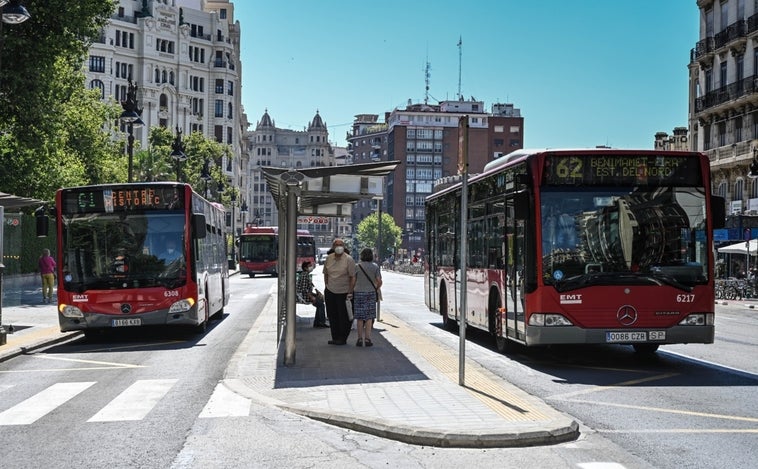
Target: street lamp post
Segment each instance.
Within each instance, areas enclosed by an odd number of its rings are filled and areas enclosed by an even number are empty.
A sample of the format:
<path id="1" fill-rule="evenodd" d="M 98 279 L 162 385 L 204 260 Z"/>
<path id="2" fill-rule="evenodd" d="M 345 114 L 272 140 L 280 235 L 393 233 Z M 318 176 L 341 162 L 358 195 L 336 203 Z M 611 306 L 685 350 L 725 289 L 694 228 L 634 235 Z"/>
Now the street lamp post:
<path id="1" fill-rule="evenodd" d="M 0 52 L 2 49 L 2 27 L 3 23 L 14 24 L 19 24 L 29 19 L 31 15 L 28 12 L 22 5 L 20 5 L 18 0 L 11 0 L 8 6 L 8 0 L 0 0 L 0 9 L 2 12 L 2 17 L 0 21 Z M 2 262 L 2 256 L 0 256 L 0 345 L 5 345 L 7 342 L 7 336 L 8 332 L 12 333 L 12 329 L 8 330 L 2 325 L 2 285 L 5 266 Z M 0 222 L 4 217 L 4 211 L 2 206 L 0 206 Z M 3 243 L 3 237 L 0 232 L 0 244 Z M 4 224 L 0 224 L 0 230 L 4 229 Z M 0 245 L 0 254 L 2 251 L 2 246 Z"/>
<path id="2" fill-rule="evenodd" d="M 242 221 L 242 225 L 243 233 L 246 226 L 246 216 L 248 212 L 248 207 L 246 203 L 246 200 L 243 199 L 240 210 L 240 212 L 242 216 L 241 221 Z"/>
<path id="3" fill-rule="evenodd" d="M 232 270 L 236 269 L 236 248 L 235 250 L 236 242 L 235 217 L 234 209 L 237 198 L 236 195 L 236 191 L 233 187 L 230 195 L 231 207 L 231 227 L 232 235 L 231 254 L 231 258 L 229 261 L 229 269 Z"/>
<path id="4" fill-rule="evenodd" d="M 207 200 L 208 196 L 208 182 L 212 177 L 210 172 L 209 159 L 205 159 L 203 167 L 200 176 L 200 178 L 204 180 L 204 196 Z"/>
<path id="5" fill-rule="evenodd" d="M 187 160 L 187 156 L 184 152 L 184 146 L 181 135 L 182 134 L 181 130 L 177 125 L 176 130 L 176 135 L 173 143 L 172 144 L 172 149 L 171 158 L 176 161 L 176 178 L 177 182 L 181 182 L 181 163 Z"/>
<path id="6" fill-rule="evenodd" d="M 140 127 L 145 124 L 140 118 L 142 110 L 138 105 L 137 96 L 137 85 L 132 82 L 131 77 L 129 77 L 127 95 L 126 100 L 121 102 L 123 111 L 119 119 L 127 125 L 128 139 L 127 151 L 128 153 L 128 183 L 133 182 L 133 147 L 134 141 L 133 128 Z"/>

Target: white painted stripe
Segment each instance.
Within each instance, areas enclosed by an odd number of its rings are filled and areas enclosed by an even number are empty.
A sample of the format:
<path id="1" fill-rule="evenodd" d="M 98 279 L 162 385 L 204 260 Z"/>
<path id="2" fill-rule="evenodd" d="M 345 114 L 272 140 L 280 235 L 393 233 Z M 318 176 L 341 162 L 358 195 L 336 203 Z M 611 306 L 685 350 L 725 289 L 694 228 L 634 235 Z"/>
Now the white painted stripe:
<path id="1" fill-rule="evenodd" d="M 57 383 L 5 411 L 0 414 L 0 425 L 20 425 L 31 424 L 91 386 L 96 382 L 74 382 L 72 383 Z"/>
<path id="2" fill-rule="evenodd" d="M 200 414 L 200 418 L 228 417 L 249 416 L 251 400 L 235 393 L 222 383 L 218 383 L 208 402 Z"/>
<path id="3" fill-rule="evenodd" d="M 169 390 L 176 383 L 177 379 L 159 379 L 155 380 L 141 380 L 137 381 L 124 391 L 96 414 L 87 421 L 89 422 L 128 421 L 141 420 L 148 414 L 157 403 Z"/>

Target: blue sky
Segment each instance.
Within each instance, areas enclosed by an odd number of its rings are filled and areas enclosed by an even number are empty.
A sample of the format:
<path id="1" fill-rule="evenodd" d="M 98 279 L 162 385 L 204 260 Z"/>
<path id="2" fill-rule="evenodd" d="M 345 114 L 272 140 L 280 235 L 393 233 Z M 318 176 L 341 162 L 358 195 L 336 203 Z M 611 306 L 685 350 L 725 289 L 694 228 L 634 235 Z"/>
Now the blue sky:
<path id="1" fill-rule="evenodd" d="M 461 94 L 484 102 L 487 110 L 496 102 L 514 103 L 524 118 L 525 147 L 579 147 L 606 145 L 621 148 L 652 148 L 656 131 L 671 133 L 674 127 L 687 125 L 688 56 L 698 39 L 699 11 L 695 0 L 638 0 L 633 2 L 612 0 L 504 0 L 456 2 L 441 0 L 386 0 L 371 2 L 336 0 L 287 0 L 283 1 L 233 0 L 242 32 L 243 105 L 253 127 L 267 108 L 277 127 L 303 130 L 318 110 L 329 127 L 331 142 L 342 147 L 355 114 L 380 114 L 425 100 L 425 62 L 430 64 L 429 102 L 457 98 L 459 82 L 459 36 L 462 40 Z"/>

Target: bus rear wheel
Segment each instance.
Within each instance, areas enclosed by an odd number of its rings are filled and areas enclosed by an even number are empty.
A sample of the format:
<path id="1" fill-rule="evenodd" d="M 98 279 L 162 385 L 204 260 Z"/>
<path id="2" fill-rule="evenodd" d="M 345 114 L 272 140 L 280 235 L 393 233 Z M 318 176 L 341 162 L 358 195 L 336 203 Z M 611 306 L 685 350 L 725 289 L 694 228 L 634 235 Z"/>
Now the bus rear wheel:
<path id="1" fill-rule="evenodd" d="M 449 317 L 449 312 L 447 298 L 446 289 L 443 287 L 440 294 L 440 303 L 439 305 L 442 316 L 443 324 L 444 329 L 451 332 L 455 332 L 457 326 L 454 320 Z"/>
<path id="2" fill-rule="evenodd" d="M 498 335 L 497 324 L 497 318 L 501 308 L 502 308 L 502 303 L 499 295 L 496 292 L 491 295 L 490 299 L 489 326 L 490 332 L 494 338 L 497 351 L 502 354 L 508 353 L 509 348 L 509 343 L 508 338 Z"/>

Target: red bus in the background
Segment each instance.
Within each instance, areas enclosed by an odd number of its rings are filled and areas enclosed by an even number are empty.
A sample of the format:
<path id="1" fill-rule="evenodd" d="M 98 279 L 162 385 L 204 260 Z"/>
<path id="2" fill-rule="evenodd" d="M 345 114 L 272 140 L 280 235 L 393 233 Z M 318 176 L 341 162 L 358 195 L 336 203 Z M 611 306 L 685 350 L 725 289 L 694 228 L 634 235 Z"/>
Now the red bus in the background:
<path id="1" fill-rule="evenodd" d="M 278 275 L 279 227 L 247 227 L 239 238 L 240 273 L 253 277 L 257 274 Z M 297 269 L 299 270 L 302 263 L 307 260 L 315 264 L 316 260 L 316 250 L 314 238 L 308 230 L 297 230 Z"/>
<path id="2" fill-rule="evenodd" d="M 210 316 L 220 317 L 229 298 L 229 282 L 224 228 L 225 220 L 223 206 L 206 200 L 192 190 L 191 185 L 172 182 L 97 185 L 59 189 L 56 196 L 58 247 L 58 313 L 61 331 L 83 330 L 86 335 L 96 330 L 133 326 L 160 325 L 186 325 L 204 331 Z"/>

